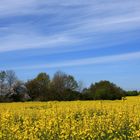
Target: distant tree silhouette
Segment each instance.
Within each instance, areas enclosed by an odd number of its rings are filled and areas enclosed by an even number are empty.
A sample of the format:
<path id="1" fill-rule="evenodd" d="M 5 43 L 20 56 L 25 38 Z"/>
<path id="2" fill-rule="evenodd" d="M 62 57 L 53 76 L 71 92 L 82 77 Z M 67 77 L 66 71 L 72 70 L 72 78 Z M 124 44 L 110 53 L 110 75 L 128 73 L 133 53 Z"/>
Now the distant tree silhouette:
<path id="1" fill-rule="evenodd" d="M 26 83 L 26 88 L 27 86 L 28 93 L 32 100 L 46 100 L 43 98 L 47 98 L 46 97 L 49 92 L 50 80 L 49 75 L 48 75 L 45 73 L 41 73 L 39 74 L 38 75 L 38 76 L 32 80 L 31 80 Z"/>
<path id="2" fill-rule="evenodd" d="M 140 91 L 139 93 L 136 89 L 135 91 L 126 91 L 126 96 L 136 96 L 140 95 Z"/>
<path id="3" fill-rule="evenodd" d="M 10 89 L 15 82 L 16 84 L 16 81 L 18 81 L 17 77 L 14 71 L 12 70 L 7 70 L 6 73 L 6 77 L 7 83 Z"/>
<path id="4" fill-rule="evenodd" d="M 71 100 L 71 99 L 73 95 L 69 95 L 70 94 L 74 94 L 77 88 L 78 88 L 78 84 L 77 82 L 72 75 L 68 75 L 60 71 L 59 71 L 55 73 L 51 83 L 51 89 L 54 94 L 55 94 L 54 97 L 57 100 L 67 100 L 65 99 L 70 100 Z M 69 99 L 68 99 L 68 95 L 69 97 Z"/>
<path id="5" fill-rule="evenodd" d="M 6 70 L 8 71 L 1 71 L 0 74 L 0 101 L 3 102 L 19 101 L 24 101 L 22 100 L 26 101 L 29 99 L 29 95 L 27 93 L 25 89 L 26 89 L 26 88 L 23 82 L 20 82 L 17 77 L 14 71 L 10 70 Z M 28 99 L 27 98 L 28 96 Z"/>
<path id="6" fill-rule="evenodd" d="M 35 78 L 30 80 L 25 83 L 19 81 L 14 71 L 10 70 L 6 71 L 0 71 L 0 102 L 11 101 L 25 101 L 29 100 L 36 101 L 50 101 L 55 100 L 62 101 L 83 100 L 107 100 L 126 99 L 125 96 L 135 96 L 140 95 L 140 91 L 125 91 L 113 83 L 109 81 L 101 81 L 91 85 L 89 88 L 83 88 L 83 82 L 77 82 L 74 76 L 65 73 L 60 71 L 57 71 L 54 75 L 52 79 L 50 79 L 49 75 L 46 73 L 42 72 L 38 74 Z"/>
<path id="7" fill-rule="evenodd" d="M 101 100 L 99 99 L 106 100 L 112 100 L 121 99 L 124 95 L 125 97 L 125 91 L 123 90 L 119 87 L 118 87 L 114 84 L 108 81 L 100 81 L 100 82 L 93 84 L 91 84 L 90 88 L 86 90 L 85 95 L 87 95 L 87 98 L 97 100 Z"/>

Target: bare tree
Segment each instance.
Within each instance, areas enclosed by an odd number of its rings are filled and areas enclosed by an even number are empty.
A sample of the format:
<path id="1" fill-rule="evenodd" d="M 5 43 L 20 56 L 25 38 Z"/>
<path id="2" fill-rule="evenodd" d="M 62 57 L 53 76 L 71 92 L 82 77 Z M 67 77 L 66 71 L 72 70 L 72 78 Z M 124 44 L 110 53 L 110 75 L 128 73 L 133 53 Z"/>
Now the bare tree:
<path id="1" fill-rule="evenodd" d="M 13 84 L 12 85 L 12 86 L 10 90 L 10 94 L 8 95 L 10 99 L 12 99 L 14 101 L 29 101 L 27 100 L 31 99 L 27 92 L 27 89 L 25 85 L 22 81 L 17 81 Z"/>
<path id="2" fill-rule="evenodd" d="M 60 71 L 56 72 L 53 78 L 52 83 L 54 87 L 58 92 L 62 92 L 63 90 L 68 89 L 73 91 L 77 89 L 78 87 L 77 81 L 75 80 L 73 76 L 69 75 L 66 74 Z"/>
<path id="3" fill-rule="evenodd" d="M 6 73 L 6 80 L 9 88 L 11 88 L 13 84 L 17 81 L 17 77 L 14 71 L 10 70 L 7 70 Z"/>
<path id="4" fill-rule="evenodd" d="M 3 92 L 4 85 L 5 81 L 6 75 L 5 71 L 1 71 L 0 74 L 0 94 L 4 93 Z"/>
<path id="5" fill-rule="evenodd" d="M 83 81 L 78 81 L 78 86 L 77 90 L 78 92 L 82 92 L 85 86 L 84 85 Z"/>

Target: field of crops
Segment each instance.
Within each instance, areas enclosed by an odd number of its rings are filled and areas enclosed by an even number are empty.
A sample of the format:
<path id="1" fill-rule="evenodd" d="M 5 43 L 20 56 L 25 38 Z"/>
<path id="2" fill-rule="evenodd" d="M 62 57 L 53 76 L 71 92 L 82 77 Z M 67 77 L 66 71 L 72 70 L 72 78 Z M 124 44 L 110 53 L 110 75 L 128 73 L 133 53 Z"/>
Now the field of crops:
<path id="1" fill-rule="evenodd" d="M 46 140 L 55 140 L 59 139 L 66 140 L 110 140 L 130 140 L 128 139 L 136 140 L 140 140 L 140 97 L 129 97 L 124 101 L 84 101 L 62 102 L 39 102 L 17 103 L 4 103 L 0 104 L 0 140 L 39 140 L 37 139 Z"/>

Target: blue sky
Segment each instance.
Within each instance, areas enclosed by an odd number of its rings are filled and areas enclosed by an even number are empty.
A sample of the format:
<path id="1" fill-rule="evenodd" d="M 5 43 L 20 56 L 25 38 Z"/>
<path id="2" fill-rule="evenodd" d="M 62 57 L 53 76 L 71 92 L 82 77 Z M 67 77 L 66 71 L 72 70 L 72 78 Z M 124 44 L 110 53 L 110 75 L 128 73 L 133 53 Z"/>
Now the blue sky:
<path id="1" fill-rule="evenodd" d="M 58 69 L 75 76 L 77 80 L 83 81 L 84 85 L 86 86 L 93 82 L 103 80 L 109 80 L 126 89 L 140 89 L 140 14 L 140 0 L 72 0 L 68 1 L 64 0 L 30 0 L 26 1 L 20 0 L 1 0 L 0 3 L 0 69 L 10 69 L 15 70 L 20 79 L 25 80 L 33 78 L 40 72 L 46 72 L 52 76 Z"/>

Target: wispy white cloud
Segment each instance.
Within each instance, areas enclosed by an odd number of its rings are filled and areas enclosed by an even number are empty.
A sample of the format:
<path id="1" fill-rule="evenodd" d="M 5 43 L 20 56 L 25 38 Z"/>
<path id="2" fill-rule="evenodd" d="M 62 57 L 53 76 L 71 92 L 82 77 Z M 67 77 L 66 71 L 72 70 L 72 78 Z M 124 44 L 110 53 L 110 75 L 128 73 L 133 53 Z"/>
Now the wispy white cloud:
<path id="1" fill-rule="evenodd" d="M 129 53 L 114 55 L 105 56 L 99 57 L 95 57 L 87 58 L 79 59 L 68 61 L 54 63 L 48 64 L 32 65 L 28 66 L 14 67 L 13 69 L 17 70 L 28 69 L 34 69 L 49 68 L 55 68 L 70 67 L 77 66 L 92 65 L 99 64 L 114 63 L 121 61 L 125 61 L 134 60 L 140 59 L 140 52 L 131 52 L 133 53 Z"/>
<path id="2" fill-rule="evenodd" d="M 43 2 L 44 1 L 39 2 L 36 0 L 30 0 L 26 1 L 20 0 L 1 0 L 0 3 L 0 12 L 1 10 L 0 16 L 8 16 L 28 14 L 32 14 L 32 12 L 38 9 L 38 5 L 39 7 Z"/>
<path id="3" fill-rule="evenodd" d="M 114 37 L 117 38 L 124 36 L 125 32 L 136 29 L 140 29 L 140 4 L 139 0 L 132 0 L 124 1 L 120 0 L 116 1 L 108 0 L 110 1 L 84 0 L 73 0 L 69 1 L 61 0 L 47 0 L 49 1 L 41 0 L 43 1 L 33 0 L 26 1 L 20 0 L 2 0 L 0 3 L 0 18 L 4 18 L 26 16 L 22 18 L 25 18 L 29 15 L 43 15 L 38 20 L 34 18 L 35 22 L 25 21 L 16 21 L 11 24 L 3 25 L 0 29 L 1 33 L 0 46 L 0 52 L 20 50 L 27 49 L 46 48 L 51 47 L 55 49 L 55 47 L 62 47 L 62 43 L 65 46 L 62 51 L 91 49 L 87 46 L 83 49 L 80 44 L 92 41 L 94 47 L 97 48 L 101 46 L 104 47 L 112 45 L 112 42 L 108 42 L 104 43 L 104 40 L 106 40 L 106 33 L 121 33 Z M 113 41 L 113 44 L 124 43 L 126 42 L 126 39 L 121 40 L 117 39 Z M 72 48 L 68 49 L 66 46 L 69 44 L 75 45 L 79 48 Z M 100 37 L 104 34 L 104 38 Z M 50 31 L 51 35 L 47 33 Z"/>
<path id="4" fill-rule="evenodd" d="M 41 36 L 27 35 L 29 36 L 21 35 L 14 35 L 12 36 L 8 36 L 0 39 L 1 43 L 0 50 L 0 52 L 4 52 L 18 50 L 30 49 L 45 48 L 49 48 L 58 47 L 59 45 L 70 44 L 74 42 L 75 41 L 79 41 L 66 36 L 60 35 L 59 36 L 57 35 L 45 37 L 46 36 Z"/>

